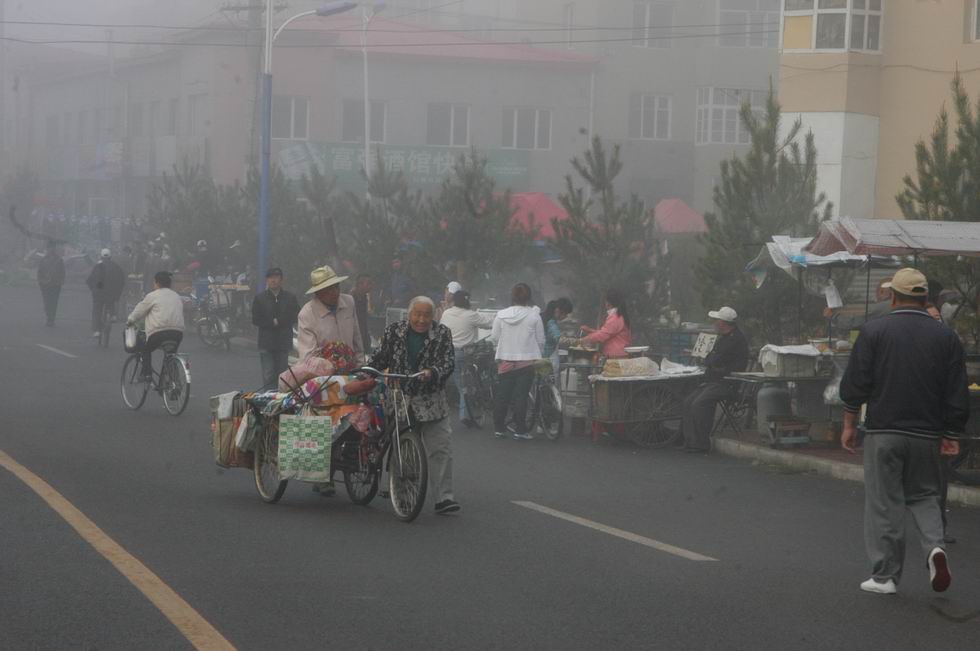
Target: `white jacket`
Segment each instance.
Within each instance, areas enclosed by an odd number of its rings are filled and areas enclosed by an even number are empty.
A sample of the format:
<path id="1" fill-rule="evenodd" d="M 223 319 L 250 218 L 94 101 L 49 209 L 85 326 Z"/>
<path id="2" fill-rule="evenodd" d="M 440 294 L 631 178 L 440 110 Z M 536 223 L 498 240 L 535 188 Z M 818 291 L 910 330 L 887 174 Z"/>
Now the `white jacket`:
<path id="1" fill-rule="evenodd" d="M 496 359 L 503 361 L 527 361 L 540 359 L 545 343 L 545 333 L 538 306 L 512 306 L 497 313 L 492 329 L 492 336 L 497 342 Z"/>
<path id="2" fill-rule="evenodd" d="M 159 331 L 168 330 L 184 331 L 183 303 L 181 297 L 170 288 L 162 288 L 151 292 L 137 305 L 127 319 L 128 322 L 137 322 L 145 318 L 145 330 L 148 337 Z"/>
<path id="3" fill-rule="evenodd" d="M 496 315 L 483 314 L 471 309 L 466 309 L 454 306 L 446 309 L 439 323 L 448 327 L 452 333 L 454 348 L 461 348 L 476 341 L 479 335 L 478 330 L 491 328 Z"/>

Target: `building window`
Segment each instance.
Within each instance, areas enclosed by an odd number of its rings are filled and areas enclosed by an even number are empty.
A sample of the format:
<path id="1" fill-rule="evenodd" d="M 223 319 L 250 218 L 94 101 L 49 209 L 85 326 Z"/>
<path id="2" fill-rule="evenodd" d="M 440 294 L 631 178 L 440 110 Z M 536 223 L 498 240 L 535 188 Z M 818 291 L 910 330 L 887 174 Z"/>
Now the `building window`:
<path id="1" fill-rule="evenodd" d="M 975 41 L 980 41 L 980 0 L 974 0 L 973 21 L 973 37 Z"/>
<path id="2" fill-rule="evenodd" d="M 103 143 L 106 135 L 105 130 L 104 113 L 105 115 L 104 108 L 96 108 L 93 113 L 93 141 L 95 144 L 99 144 Z"/>
<path id="3" fill-rule="evenodd" d="M 342 108 L 342 141 L 347 142 L 359 142 L 363 143 L 365 127 L 364 120 L 364 102 L 360 100 L 344 100 Z M 372 143 L 384 143 L 386 139 L 386 103 L 380 100 L 370 100 L 370 137 Z"/>
<path id="4" fill-rule="evenodd" d="M 45 143 L 47 147 L 56 147 L 59 143 L 59 133 L 60 129 L 59 122 L 59 116 L 55 115 L 46 117 L 45 132 Z"/>
<path id="5" fill-rule="evenodd" d="M 673 23 L 674 4 L 669 3 L 645 1 L 634 2 L 633 21 L 633 45 L 639 47 L 670 48 L 669 33 Z"/>
<path id="6" fill-rule="evenodd" d="M 160 122 L 160 102 L 157 100 L 148 103 L 147 122 L 147 135 L 154 137 L 158 136 L 161 125 Z"/>
<path id="7" fill-rule="evenodd" d="M 563 12 L 562 23 L 564 31 L 566 47 L 571 48 L 574 38 L 574 13 L 575 5 L 571 2 L 563 4 Z"/>
<path id="8" fill-rule="evenodd" d="M 88 129 L 88 110 L 82 110 L 78 113 L 77 124 L 75 135 L 77 144 L 82 145 L 88 144 L 88 138 L 89 134 Z"/>
<path id="9" fill-rule="evenodd" d="M 784 0 L 783 49 L 822 50 L 850 50 L 879 52 L 882 14 L 882 0 Z"/>
<path id="10" fill-rule="evenodd" d="M 309 99 L 304 97 L 280 96 L 274 96 L 272 105 L 271 126 L 271 134 L 273 139 L 283 139 L 304 140 L 308 138 L 309 116 Z"/>
<path id="11" fill-rule="evenodd" d="M 778 42 L 780 11 L 779 0 L 719 0 L 719 45 L 725 47 L 741 47 L 774 48 L 778 47 Z"/>
<path id="12" fill-rule="evenodd" d="M 71 113 L 65 113 L 63 117 L 63 121 L 62 142 L 64 145 L 68 145 L 72 144 L 72 117 Z"/>
<path id="13" fill-rule="evenodd" d="M 210 121 L 207 112 L 207 94 L 198 94 L 188 96 L 188 114 L 187 131 L 189 136 L 199 136 L 206 135 Z"/>
<path id="14" fill-rule="evenodd" d="M 672 102 L 669 96 L 632 93 L 629 102 L 628 131 L 630 139 L 659 140 L 669 140 L 671 132 L 671 114 Z"/>
<path id="15" fill-rule="evenodd" d="M 145 135 L 145 130 L 143 104 L 141 103 L 133 103 L 130 108 L 130 116 L 129 135 L 135 137 L 141 137 Z"/>
<path id="16" fill-rule="evenodd" d="M 453 104 L 447 102 L 429 103 L 427 117 L 427 144 L 435 146 L 457 146 L 461 147 L 469 145 L 469 107 L 465 105 Z"/>
<path id="17" fill-rule="evenodd" d="M 503 112 L 503 128 L 502 147 L 512 149 L 536 149 L 543 150 L 550 149 L 551 143 L 551 111 L 547 109 L 524 108 L 506 107 Z"/>
<path id="18" fill-rule="evenodd" d="M 748 101 L 754 113 L 761 115 L 765 105 L 766 91 L 745 89 L 713 88 L 698 88 L 697 100 L 696 133 L 695 143 L 699 145 L 714 144 L 749 144 L 750 135 L 741 122 L 740 111 L 744 102 Z"/>
<path id="19" fill-rule="evenodd" d="M 179 98 L 174 98 L 169 101 L 167 125 L 166 135 L 173 136 L 177 135 L 179 108 Z"/>

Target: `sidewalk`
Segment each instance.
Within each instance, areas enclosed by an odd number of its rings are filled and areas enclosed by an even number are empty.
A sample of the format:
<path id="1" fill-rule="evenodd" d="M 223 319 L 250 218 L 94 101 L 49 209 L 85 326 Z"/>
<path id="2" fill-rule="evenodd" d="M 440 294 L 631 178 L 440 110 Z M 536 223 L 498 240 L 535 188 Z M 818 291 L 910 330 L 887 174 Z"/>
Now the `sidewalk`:
<path id="1" fill-rule="evenodd" d="M 722 454 L 737 458 L 748 459 L 791 470 L 810 472 L 837 479 L 862 482 L 864 478 L 862 451 L 852 454 L 840 448 L 814 448 L 774 449 L 759 442 L 756 432 L 746 431 L 738 439 L 732 432 L 726 432 L 713 439 L 713 449 Z M 948 497 L 949 502 L 965 506 L 980 507 L 980 488 L 966 486 L 950 483 Z"/>

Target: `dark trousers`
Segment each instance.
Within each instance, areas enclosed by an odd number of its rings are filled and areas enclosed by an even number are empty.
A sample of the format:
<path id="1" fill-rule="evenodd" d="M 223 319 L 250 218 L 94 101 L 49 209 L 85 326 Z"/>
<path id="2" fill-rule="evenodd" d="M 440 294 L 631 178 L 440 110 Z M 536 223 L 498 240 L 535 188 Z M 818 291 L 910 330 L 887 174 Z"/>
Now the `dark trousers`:
<path id="1" fill-rule="evenodd" d="M 152 373 L 152 352 L 168 343 L 172 343 L 175 350 L 179 347 L 183 337 L 183 332 L 175 330 L 164 330 L 154 333 L 148 337 L 141 351 L 141 364 L 143 375 L 149 377 Z"/>
<path id="2" fill-rule="evenodd" d="M 710 434 L 714 424 L 717 403 L 731 395 L 732 389 L 721 382 L 710 382 L 697 388 L 684 400 L 682 410 L 682 424 L 685 446 L 693 449 L 710 450 Z"/>
<path id="3" fill-rule="evenodd" d="M 532 366 L 498 375 L 496 396 L 494 407 L 494 421 L 495 431 L 501 433 L 506 432 L 506 427 L 508 411 L 512 412 L 515 431 L 520 434 L 527 434 L 527 419 L 526 415 L 529 392 L 535 376 L 535 368 Z"/>
<path id="4" fill-rule="evenodd" d="M 111 301 L 98 297 L 93 296 L 92 323 L 92 329 L 94 333 L 102 330 L 102 313 L 105 306 L 109 305 L 109 312 L 110 316 L 115 314 L 115 301 Z"/>
<path id="5" fill-rule="evenodd" d="M 280 375 L 288 369 L 288 363 L 289 351 L 280 351 L 260 350 L 260 358 L 262 373 L 263 390 L 275 390 L 278 385 L 278 379 Z"/>
<path id="6" fill-rule="evenodd" d="M 42 296 L 46 318 L 47 325 L 53 325 L 55 321 L 61 289 L 61 285 L 41 285 L 40 289 Z"/>

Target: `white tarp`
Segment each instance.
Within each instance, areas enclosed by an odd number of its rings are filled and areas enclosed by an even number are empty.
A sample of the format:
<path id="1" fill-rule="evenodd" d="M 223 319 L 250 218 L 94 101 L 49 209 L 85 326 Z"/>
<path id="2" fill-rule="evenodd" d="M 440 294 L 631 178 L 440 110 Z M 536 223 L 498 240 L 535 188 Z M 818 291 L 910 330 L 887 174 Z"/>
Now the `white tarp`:
<path id="1" fill-rule="evenodd" d="M 833 252 L 826 255 L 819 255 L 806 251 L 805 247 L 812 242 L 812 238 L 794 238 L 779 235 L 771 237 L 773 241 L 768 243 L 763 247 L 758 256 L 747 265 L 746 270 L 752 274 L 755 285 L 758 289 L 765 281 L 770 267 L 778 267 L 796 279 L 794 268 L 804 268 L 812 266 L 843 265 L 855 265 L 864 264 L 867 260 L 867 256 L 850 254 L 845 250 Z"/>

